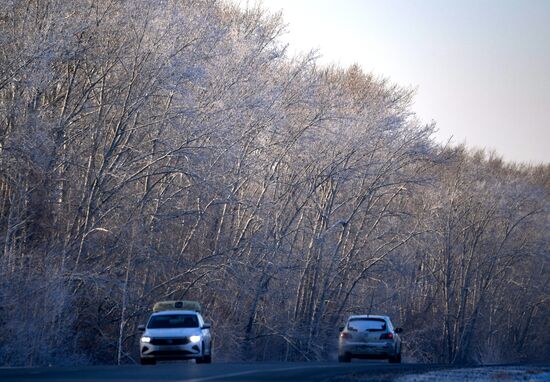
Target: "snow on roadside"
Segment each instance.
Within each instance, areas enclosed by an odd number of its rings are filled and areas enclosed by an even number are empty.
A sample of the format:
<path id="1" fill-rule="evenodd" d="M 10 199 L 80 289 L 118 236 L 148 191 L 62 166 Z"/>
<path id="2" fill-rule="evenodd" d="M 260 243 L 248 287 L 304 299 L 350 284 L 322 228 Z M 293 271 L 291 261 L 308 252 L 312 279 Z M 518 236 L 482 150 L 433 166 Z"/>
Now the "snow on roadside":
<path id="1" fill-rule="evenodd" d="M 485 367 L 436 371 L 423 374 L 409 375 L 396 379 L 395 382 L 490 382 L 496 382 L 500 381 L 511 382 L 519 381 L 526 382 L 531 382 L 550 381 L 550 367 L 532 366 L 496 367 Z"/>

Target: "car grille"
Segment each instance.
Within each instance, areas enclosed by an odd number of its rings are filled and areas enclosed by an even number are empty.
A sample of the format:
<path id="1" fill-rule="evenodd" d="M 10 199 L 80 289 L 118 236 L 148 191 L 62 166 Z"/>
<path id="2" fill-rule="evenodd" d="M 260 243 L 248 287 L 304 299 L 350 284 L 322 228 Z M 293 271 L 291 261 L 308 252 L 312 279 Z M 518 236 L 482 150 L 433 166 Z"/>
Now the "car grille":
<path id="1" fill-rule="evenodd" d="M 190 341 L 188 337 L 184 337 L 186 338 L 173 338 L 169 339 L 163 338 L 152 338 L 150 342 L 153 345 L 184 345 L 190 343 Z"/>
<path id="2" fill-rule="evenodd" d="M 161 356 L 180 356 L 193 355 L 198 353 L 186 350 L 164 350 L 162 351 L 154 351 L 148 354 L 148 355 Z"/>

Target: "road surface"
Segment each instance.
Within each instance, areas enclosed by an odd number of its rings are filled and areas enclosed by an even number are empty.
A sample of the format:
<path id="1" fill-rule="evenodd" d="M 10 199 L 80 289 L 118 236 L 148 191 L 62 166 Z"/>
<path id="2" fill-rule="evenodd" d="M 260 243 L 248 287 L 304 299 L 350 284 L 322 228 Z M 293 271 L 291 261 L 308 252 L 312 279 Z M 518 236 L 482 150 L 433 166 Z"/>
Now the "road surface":
<path id="1" fill-rule="evenodd" d="M 333 362 L 281 363 L 218 363 L 197 365 L 191 362 L 173 363 L 161 363 L 154 366 L 139 366 L 135 365 L 119 366 L 61 367 L 37 368 L 0 368 L 0 381 L 5 382 L 15 381 L 20 382 L 58 381 L 69 382 L 76 381 L 97 382 L 101 381 L 138 382 L 170 381 L 191 382 L 214 382 L 218 381 L 247 382 L 290 382 L 294 381 L 307 382 L 313 382 L 330 381 L 331 379 L 346 380 L 348 375 L 353 380 L 353 375 L 372 376 L 375 381 L 391 380 L 392 377 L 413 373 L 419 373 L 437 369 L 442 366 L 410 364 L 390 364 L 382 362 L 358 362 L 347 364 Z"/>

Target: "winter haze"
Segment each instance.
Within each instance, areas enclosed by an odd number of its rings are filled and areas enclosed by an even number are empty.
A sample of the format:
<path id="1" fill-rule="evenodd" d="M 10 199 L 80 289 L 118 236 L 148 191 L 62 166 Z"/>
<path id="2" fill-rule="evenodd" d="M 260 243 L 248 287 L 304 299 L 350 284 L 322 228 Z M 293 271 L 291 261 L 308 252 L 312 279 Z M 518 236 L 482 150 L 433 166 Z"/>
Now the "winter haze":
<path id="1" fill-rule="evenodd" d="M 502 3 L 503 14 L 493 20 L 488 14 L 491 3 L 468 8 L 412 2 L 407 6 L 391 2 L 379 11 L 370 3 L 355 3 L 355 13 L 343 3 L 323 25 L 332 34 L 313 45 L 336 39 L 341 52 L 329 60 L 287 49 L 286 23 L 298 25 L 291 13 L 288 20 L 259 5 L 244 9 L 232 2 L 213 0 L 0 0 L 0 334 L 0 366 L 133 364 L 141 362 L 139 325 L 146 323 L 156 302 L 174 300 L 199 301 L 205 321 L 211 324 L 214 361 L 337 361 L 339 329 L 351 314 L 387 314 L 395 326 L 403 329 L 403 362 L 464 365 L 549 360 L 550 268 L 550 165 L 536 149 L 506 152 L 505 143 L 515 141 L 517 148 L 547 144 L 544 117 L 538 117 L 548 95 L 534 92 L 546 87 L 547 48 L 541 22 L 547 2 Z M 367 25 L 383 28 L 354 38 L 365 39 L 364 47 L 335 33 L 378 11 L 382 14 Z M 525 44 L 520 36 L 500 27 L 525 14 L 532 18 L 528 26 L 540 49 Z M 516 46 L 522 59 L 512 60 L 500 34 Z M 327 20 L 319 8 L 309 5 L 308 19 Z M 501 57 L 501 62 L 477 59 L 474 53 Z M 506 160 L 475 145 L 501 149 Z M 440 144 L 449 133 L 459 138 L 455 145 Z M 476 30 L 480 25 L 495 26 L 487 36 Z M 437 58 L 434 62 L 421 61 L 418 55 Z M 388 16 L 401 16 L 389 26 Z M 482 45 L 494 40 L 493 51 Z"/>
<path id="2" fill-rule="evenodd" d="M 396 83 L 418 89 L 413 108 L 424 121 L 436 120 L 438 129 L 437 140 L 444 142 L 451 138 L 454 143 L 461 143 L 496 151 L 506 159 L 536 164 L 550 162 L 550 2 L 542 0 L 525 1 L 515 0 L 454 1 L 446 0 L 391 0 L 387 1 L 367 0 L 263 0 L 262 4 L 273 12 L 282 11 L 288 30 L 284 38 L 295 52 L 317 49 L 321 62 L 345 65 L 359 63 L 363 69 L 388 78 Z"/>

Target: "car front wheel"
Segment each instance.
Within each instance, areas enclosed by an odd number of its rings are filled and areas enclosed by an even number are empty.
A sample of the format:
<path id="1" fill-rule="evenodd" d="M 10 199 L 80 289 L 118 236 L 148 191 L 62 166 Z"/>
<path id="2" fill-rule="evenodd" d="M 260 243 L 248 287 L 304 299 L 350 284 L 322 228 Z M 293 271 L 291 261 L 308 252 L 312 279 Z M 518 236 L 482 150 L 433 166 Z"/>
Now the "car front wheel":
<path id="1" fill-rule="evenodd" d="M 207 355 L 202 357 L 196 358 L 195 359 L 196 364 L 204 364 L 202 363 L 210 364 L 212 360 L 211 357 L 211 355 Z"/>
<path id="2" fill-rule="evenodd" d="M 211 353 L 209 354 L 208 355 L 204 355 L 201 357 L 195 359 L 195 362 L 198 364 L 206 363 L 209 364 L 212 362 L 212 357 Z M 204 352 L 205 346 L 204 342 L 202 345 L 203 352 Z M 210 351 L 211 352 L 211 349 Z"/>
<path id="3" fill-rule="evenodd" d="M 392 363 L 401 363 L 401 353 L 400 353 L 395 356 L 393 356 L 389 357 L 389 362 Z"/>
<path id="4" fill-rule="evenodd" d="M 141 365 L 154 365 L 156 364 L 156 360 L 155 359 L 145 358 L 141 358 L 140 356 L 140 361 Z"/>

